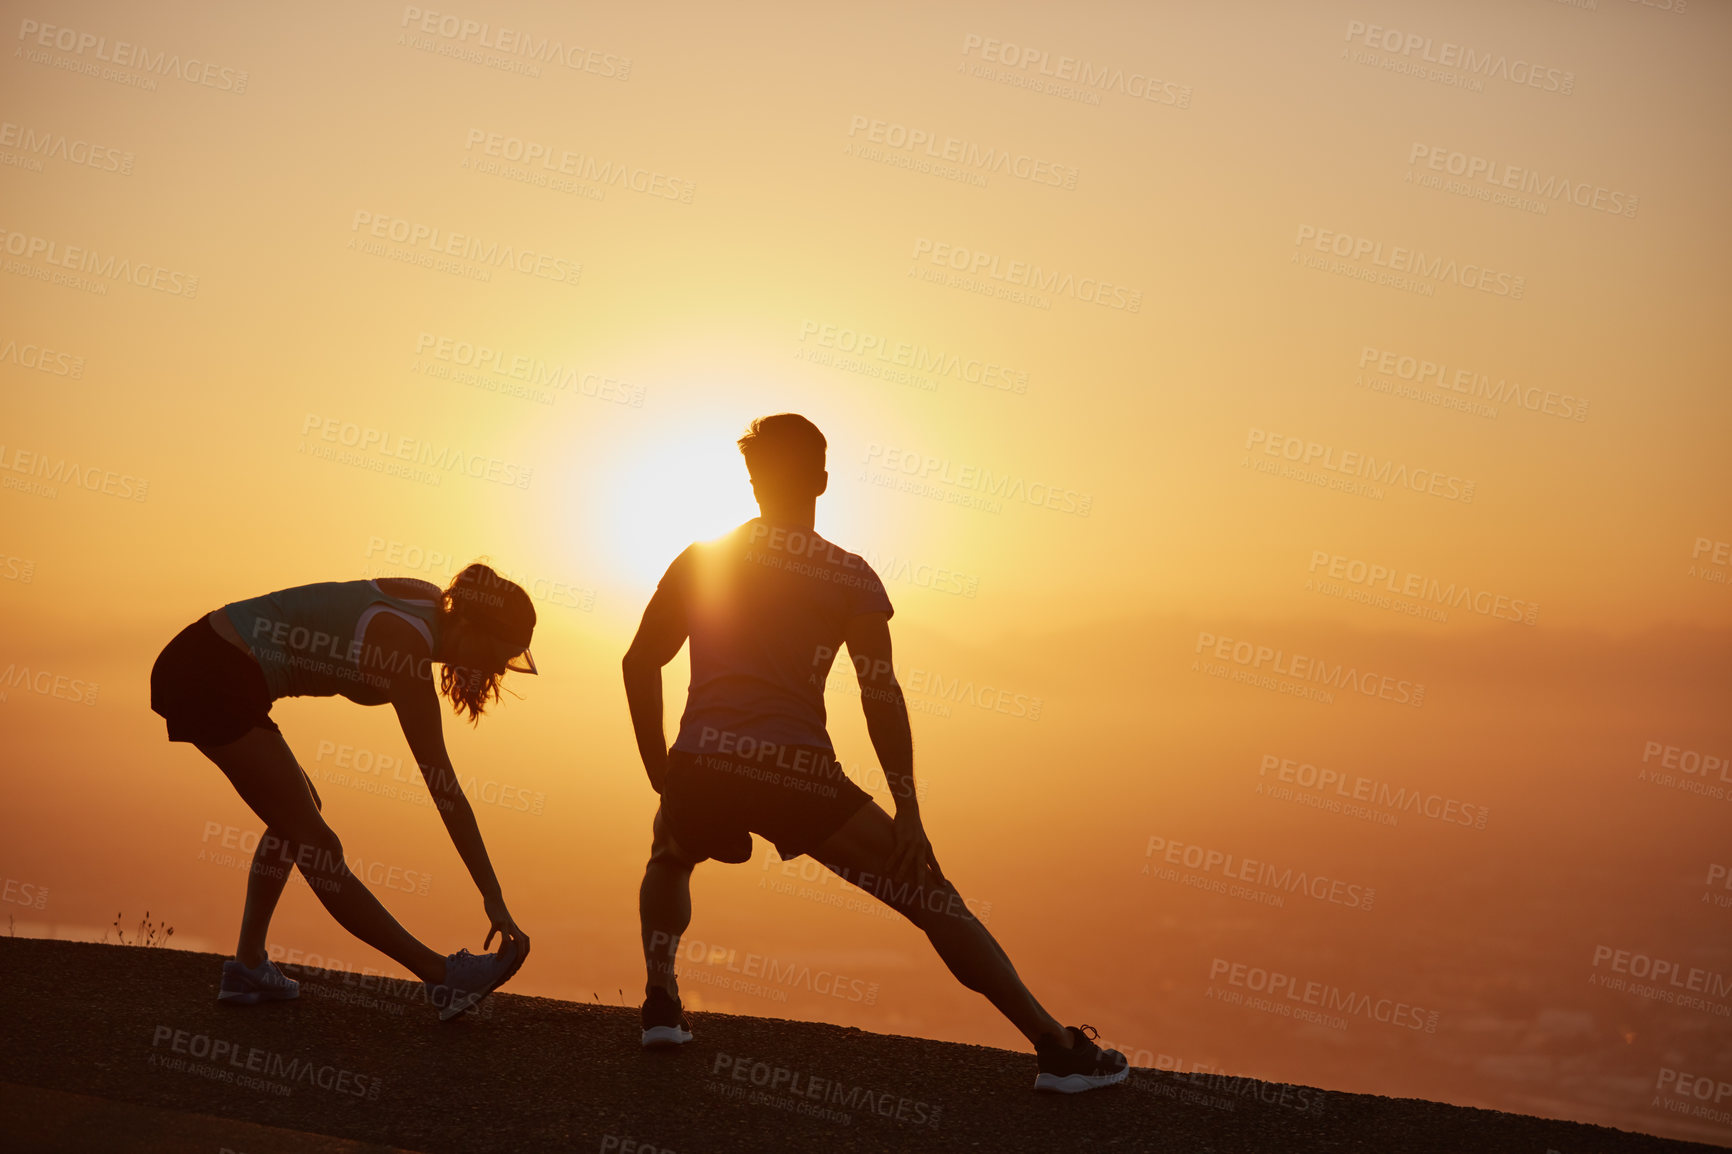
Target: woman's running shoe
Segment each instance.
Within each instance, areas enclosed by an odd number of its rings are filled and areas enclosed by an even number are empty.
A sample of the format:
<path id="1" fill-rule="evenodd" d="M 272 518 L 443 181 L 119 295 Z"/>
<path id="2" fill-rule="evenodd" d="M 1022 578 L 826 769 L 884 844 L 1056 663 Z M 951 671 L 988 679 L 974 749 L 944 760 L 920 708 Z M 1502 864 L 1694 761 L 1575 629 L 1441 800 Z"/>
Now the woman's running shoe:
<path id="1" fill-rule="evenodd" d="M 1102 1050 L 1095 1042 L 1099 1035 L 1091 1026 L 1066 1028 L 1074 1043 L 1068 1049 L 1061 1046 L 1055 1036 L 1042 1037 L 1036 1044 L 1039 1071 L 1034 1089 L 1066 1093 L 1076 1093 L 1120 1083 L 1128 1077 L 1129 1065 L 1123 1054 L 1115 1050 Z"/>
<path id="2" fill-rule="evenodd" d="M 641 1010 L 642 1030 L 642 1045 L 647 1048 L 673 1047 L 690 1042 L 693 1036 L 685 1019 L 680 1001 L 661 987 L 651 987 Z"/>
<path id="3" fill-rule="evenodd" d="M 246 967 L 237 959 L 224 960 L 218 996 L 218 1002 L 240 1005 L 252 1005 L 264 1001 L 292 1000 L 298 998 L 298 982 L 283 975 L 267 957 L 256 967 Z"/>
<path id="4" fill-rule="evenodd" d="M 475 1006 L 500 985 L 510 978 L 521 964 L 516 945 L 507 940 L 497 952 L 474 955 L 464 948 L 447 957 L 445 980 L 441 983 L 426 983 L 429 999 L 439 1010 L 440 1021 L 448 1020 Z"/>

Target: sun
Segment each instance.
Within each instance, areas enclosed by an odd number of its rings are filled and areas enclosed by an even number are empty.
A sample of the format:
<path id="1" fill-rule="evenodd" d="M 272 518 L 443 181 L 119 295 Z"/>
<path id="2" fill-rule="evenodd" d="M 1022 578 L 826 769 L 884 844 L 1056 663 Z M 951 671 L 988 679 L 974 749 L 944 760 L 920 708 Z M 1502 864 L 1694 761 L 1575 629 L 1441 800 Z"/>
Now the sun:
<path id="1" fill-rule="evenodd" d="M 742 458 L 734 442 L 744 429 L 717 420 L 692 423 L 672 429 L 658 428 L 654 436 L 623 443 L 605 474 L 608 478 L 597 519 L 603 529 L 605 553 L 622 578 L 653 587 L 679 552 L 692 542 L 716 537 L 758 513 Z"/>

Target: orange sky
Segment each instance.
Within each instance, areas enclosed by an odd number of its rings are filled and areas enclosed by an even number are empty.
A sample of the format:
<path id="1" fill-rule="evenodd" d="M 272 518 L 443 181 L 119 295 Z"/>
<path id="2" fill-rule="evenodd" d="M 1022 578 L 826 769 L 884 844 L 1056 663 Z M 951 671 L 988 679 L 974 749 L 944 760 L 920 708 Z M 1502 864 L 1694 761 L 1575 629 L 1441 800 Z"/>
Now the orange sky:
<path id="1" fill-rule="evenodd" d="M 394 574 L 442 580 L 477 556 L 516 576 L 539 602 L 538 677 L 479 728 L 447 734 L 513 908 L 537 945 L 513 990 L 636 1001 L 635 891 L 654 803 L 634 753 L 616 664 L 657 577 L 682 546 L 753 514 L 733 438 L 753 415 L 794 408 L 827 432 L 832 480 L 818 526 L 885 576 L 937 852 L 1055 1014 L 1094 1023 L 1136 1059 L 1508 1108 L 1725 1141 L 1728 1123 L 1653 1104 L 1662 1069 L 1732 1081 L 1732 889 L 1725 888 L 1732 751 L 1732 471 L 1727 468 L 1729 18 L 1712 4 L 1491 4 L 892 6 L 850 19 L 765 6 L 634 15 L 527 3 L 450 8 L 336 4 L 147 16 L 119 4 L 10 5 L 0 88 L 0 726 L 5 752 L 0 862 L 16 932 L 97 937 L 114 916 L 168 918 L 180 944 L 229 949 L 245 875 L 226 861 L 254 821 L 212 765 L 164 736 L 145 687 L 154 654 L 186 621 L 223 602 L 302 581 Z M 1013 1046 L 1020 1041 L 980 1000 L 961 996 L 917 934 L 761 857 L 699 874 L 689 1004 Z M 478 947 L 481 903 L 414 780 L 389 712 L 312 699 L 274 710 L 350 851 L 377 865 L 387 905 L 436 948 Z M 1435 1030 L 1298 1020 L 1221 999 L 1239 963 L 1437 1011 Z M 1708 974 L 1727 994 L 1697 1008 L 1601 985 L 1620 949 Z M 1218 892 L 1227 855 L 1375 892 L 1373 903 Z M 283 950 L 379 966 L 296 884 L 273 930 Z M 860 982 L 866 998 L 734 983 L 729 950 Z M 884 798 L 845 670 L 831 684 L 832 731 L 844 760 Z M 683 693 L 684 657 L 667 670 L 670 733 Z"/>

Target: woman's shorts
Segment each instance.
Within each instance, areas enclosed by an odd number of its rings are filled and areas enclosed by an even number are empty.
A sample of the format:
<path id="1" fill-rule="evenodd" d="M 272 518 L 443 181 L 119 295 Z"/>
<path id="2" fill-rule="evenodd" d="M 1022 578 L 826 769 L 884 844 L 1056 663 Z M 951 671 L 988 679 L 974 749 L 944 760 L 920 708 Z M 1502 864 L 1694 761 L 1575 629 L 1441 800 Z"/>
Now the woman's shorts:
<path id="1" fill-rule="evenodd" d="M 832 751 L 808 746 L 768 746 L 775 756 L 756 760 L 717 754 L 671 751 L 662 793 L 662 813 L 670 833 L 685 857 L 739 863 L 751 859 L 753 832 L 772 841 L 783 860 L 815 851 L 872 798 L 844 774 Z"/>
<path id="2" fill-rule="evenodd" d="M 255 727 L 281 732 L 269 715 L 273 702 L 258 663 L 216 632 L 204 616 L 178 633 L 158 656 L 151 673 L 151 709 L 166 719 L 169 740 L 216 746 L 233 742 Z"/>

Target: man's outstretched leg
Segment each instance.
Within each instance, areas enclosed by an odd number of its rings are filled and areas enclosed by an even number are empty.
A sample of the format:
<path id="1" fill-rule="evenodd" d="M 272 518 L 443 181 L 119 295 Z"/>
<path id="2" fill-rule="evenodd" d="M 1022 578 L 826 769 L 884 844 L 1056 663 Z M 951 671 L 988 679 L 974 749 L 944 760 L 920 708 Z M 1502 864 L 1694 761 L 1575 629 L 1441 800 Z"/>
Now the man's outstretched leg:
<path id="1" fill-rule="evenodd" d="M 646 967 L 646 998 L 642 1009 L 643 1045 L 647 1047 L 677 1045 L 692 1040 L 679 999 L 676 972 L 678 945 L 691 920 L 690 878 L 693 865 L 681 857 L 666 828 L 659 808 L 654 821 L 652 847 L 639 895 L 640 924 Z"/>
<path id="2" fill-rule="evenodd" d="M 1041 1065 L 1035 1088 L 1073 1092 L 1113 1084 L 1128 1076 L 1128 1062 L 1116 1051 L 1101 1051 L 1083 1030 L 1065 1027 L 1046 1011 L 1021 980 L 1008 956 L 948 882 L 940 882 L 922 865 L 919 886 L 908 888 L 883 875 L 895 845 L 893 820 L 877 803 L 868 803 L 811 855 L 840 876 L 877 897 L 908 918 L 925 933 L 953 975 L 968 988 L 985 996 L 1034 1046 Z"/>

